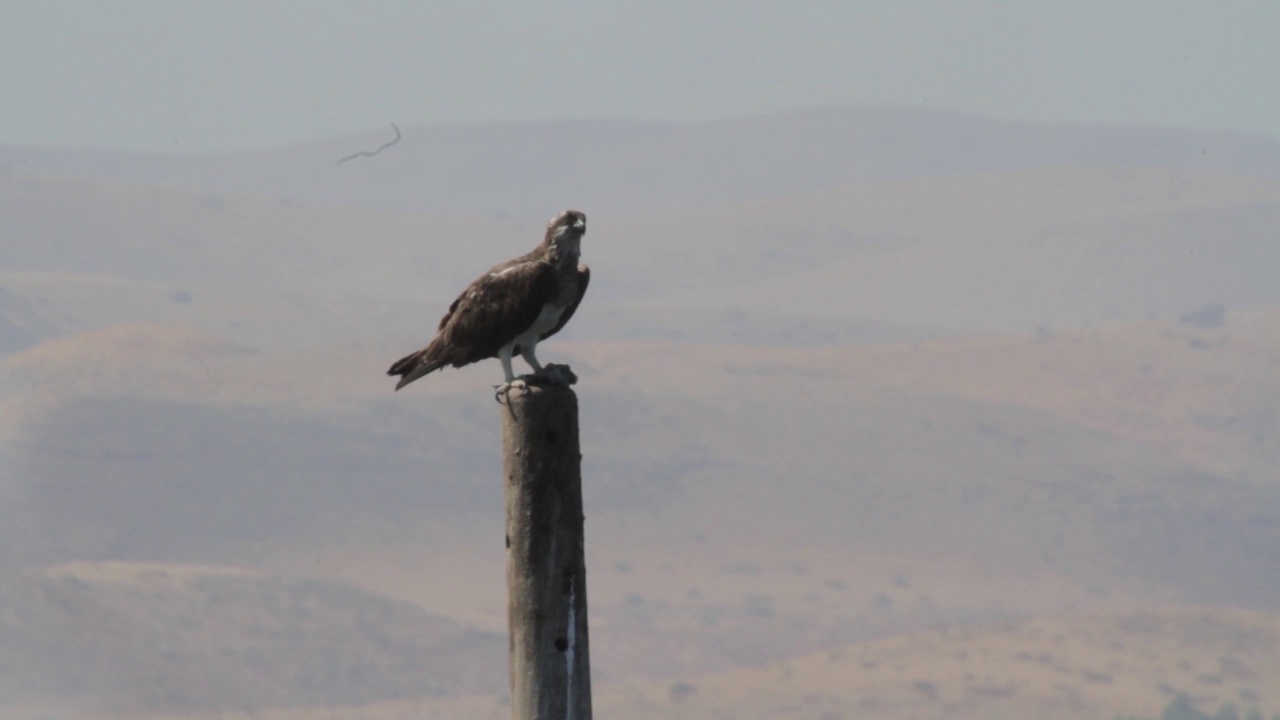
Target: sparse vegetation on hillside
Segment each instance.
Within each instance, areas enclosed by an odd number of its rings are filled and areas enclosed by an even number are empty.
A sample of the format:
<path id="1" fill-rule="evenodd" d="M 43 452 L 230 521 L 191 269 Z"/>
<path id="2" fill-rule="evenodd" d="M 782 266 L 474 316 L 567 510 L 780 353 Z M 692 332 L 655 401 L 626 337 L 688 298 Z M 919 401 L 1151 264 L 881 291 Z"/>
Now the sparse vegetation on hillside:
<path id="1" fill-rule="evenodd" d="M 1210 304 L 1180 315 L 1178 319 L 1180 323 L 1199 328 L 1214 328 L 1221 327 L 1225 324 L 1226 306 L 1219 304 Z"/>
<path id="2" fill-rule="evenodd" d="M 1197 708 L 1191 697 L 1185 694 L 1180 694 L 1168 704 L 1157 718 L 1141 718 L 1137 716 L 1117 716 L 1115 720 L 1267 720 L 1267 716 L 1260 710 L 1256 708 L 1242 710 L 1234 703 L 1222 704 L 1216 712 L 1206 712 Z M 1280 712 L 1270 716 L 1270 720 L 1280 720 Z"/>

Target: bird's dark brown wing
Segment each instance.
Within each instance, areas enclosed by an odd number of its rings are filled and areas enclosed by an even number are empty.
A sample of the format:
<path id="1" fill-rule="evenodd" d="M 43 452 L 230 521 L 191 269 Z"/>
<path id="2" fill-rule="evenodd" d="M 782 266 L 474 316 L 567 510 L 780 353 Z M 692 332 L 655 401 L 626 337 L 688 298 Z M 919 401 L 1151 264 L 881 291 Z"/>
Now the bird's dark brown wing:
<path id="1" fill-rule="evenodd" d="M 460 366 L 496 356 L 499 350 L 532 325 L 543 308 L 556 294 L 557 284 L 554 269 L 550 264 L 540 261 L 528 261 L 487 274 L 476 281 L 454 304 L 437 337 L 449 350 L 451 365 Z"/>
<path id="2" fill-rule="evenodd" d="M 545 333 L 540 337 L 540 341 L 544 340 L 560 331 L 574 314 L 585 294 L 590 278 L 590 270 L 588 266 L 580 263 L 577 267 L 578 279 L 578 289 L 577 296 L 561 315 L 555 327 Z"/>
<path id="3" fill-rule="evenodd" d="M 425 348 L 396 362 L 387 374 L 403 376 L 397 389 L 437 369 L 447 366 L 460 367 L 496 356 L 501 348 L 533 324 L 545 303 L 555 296 L 557 285 L 554 268 L 537 258 L 526 256 L 495 267 L 476 280 L 455 299 L 439 323 L 437 334 Z"/>

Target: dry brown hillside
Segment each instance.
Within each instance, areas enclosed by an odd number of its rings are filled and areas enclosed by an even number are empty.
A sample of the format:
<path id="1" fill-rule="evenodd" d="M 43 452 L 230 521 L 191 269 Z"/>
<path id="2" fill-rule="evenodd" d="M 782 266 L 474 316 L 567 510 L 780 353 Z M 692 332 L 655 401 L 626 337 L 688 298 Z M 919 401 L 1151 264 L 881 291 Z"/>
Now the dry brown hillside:
<path id="1" fill-rule="evenodd" d="M 594 273 L 587 299 L 566 330 L 538 349 L 543 361 L 569 362 L 579 374 L 594 672 L 600 714 L 622 718 L 1027 718 L 1090 720 L 1157 711 L 1172 693 L 1280 712 L 1275 612 L 1280 610 L 1280 415 L 1280 244 L 1280 144 L 1257 137 L 1134 128 L 1072 128 L 863 108 L 695 124 L 557 123 L 415 130 L 375 161 L 335 165 L 353 138 L 232 157 L 132 156 L 0 147 L 0 630 L 0 714 L 35 718 L 503 718 L 504 548 L 494 362 L 440 373 L 395 394 L 386 366 L 424 343 L 450 300 L 483 270 L 536 244 L 548 215 L 572 204 L 591 218 L 583 254 Z M 539 170 L 573 141 L 577 168 L 552 182 Z"/>

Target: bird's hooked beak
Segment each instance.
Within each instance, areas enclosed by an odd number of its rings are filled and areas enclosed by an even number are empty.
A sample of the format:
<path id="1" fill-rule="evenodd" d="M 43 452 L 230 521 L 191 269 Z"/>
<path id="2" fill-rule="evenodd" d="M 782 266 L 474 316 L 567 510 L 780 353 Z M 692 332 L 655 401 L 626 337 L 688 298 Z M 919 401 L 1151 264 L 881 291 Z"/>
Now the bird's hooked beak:
<path id="1" fill-rule="evenodd" d="M 579 217 L 573 222 L 572 228 L 580 232 L 585 232 L 586 221 L 584 217 Z"/>

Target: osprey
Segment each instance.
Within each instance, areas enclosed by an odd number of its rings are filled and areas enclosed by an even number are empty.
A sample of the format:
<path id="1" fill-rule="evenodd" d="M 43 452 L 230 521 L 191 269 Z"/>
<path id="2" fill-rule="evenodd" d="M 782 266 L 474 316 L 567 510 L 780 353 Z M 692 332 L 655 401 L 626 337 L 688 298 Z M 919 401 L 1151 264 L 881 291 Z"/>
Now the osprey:
<path id="1" fill-rule="evenodd" d="M 560 330 L 572 317 L 589 285 L 589 267 L 579 263 L 580 243 L 586 227 L 585 214 L 568 209 L 549 221 L 543 242 L 531 252 L 498 265 L 475 280 L 455 299 L 440 321 L 435 336 L 426 347 L 395 362 L 388 371 L 389 376 L 400 376 L 396 390 L 444 366 L 460 367 L 496 356 L 501 361 L 506 382 L 495 387 L 499 396 L 519 383 L 526 387 L 529 381 L 547 380 L 564 384 L 572 382 L 572 375 L 565 366 L 541 366 L 535 354 L 537 344 Z M 514 377 L 511 359 L 518 354 L 534 369 L 534 376 Z"/>

